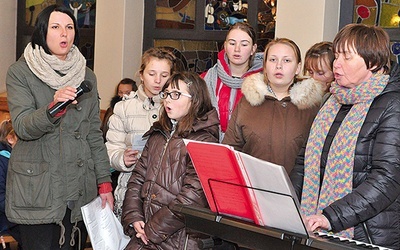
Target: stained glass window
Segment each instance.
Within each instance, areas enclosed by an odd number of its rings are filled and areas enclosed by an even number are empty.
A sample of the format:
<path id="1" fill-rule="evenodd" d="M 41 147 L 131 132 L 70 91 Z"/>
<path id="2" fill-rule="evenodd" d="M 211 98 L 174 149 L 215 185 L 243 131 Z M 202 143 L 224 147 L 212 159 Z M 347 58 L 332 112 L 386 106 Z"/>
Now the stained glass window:
<path id="1" fill-rule="evenodd" d="M 156 28 L 184 29 L 194 29 L 195 25 L 195 20 L 196 0 L 156 0 Z"/>
<path id="2" fill-rule="evenodd" d="M 179 63 L 178 68 L 181 70 L 186 70 L 198 73 L 202 73 L 214 65 L 217 60 L 217 55 L 221 45 L 214 41 L 205 41 L 183 40 L 155 40 L 155 47 L 165 47 L 173 52 L 178 59 Z"/>
<path id="3" fill-rule="evenodd" d="M 380 1 L 382 0 L 355 0 L 353 20 L 354 23 L 362 23 L 370 25 L 375 25 L 379 26 L 383 28 L 399 28 L 399 24 L 400 18 L 399 14 L 400 8 L 400 1 L 398 0 Z"/>
<path id="4" fill-rule="evenodd" d="M 248 5 L 247 0 L 219 0 L 221 1 L 213 0 L 206 0 L 206 5 L 204 13 L 205 13 L 205 27 L 204 25 L 205 30 L 226 30 L 236 22 L 247 22 L 247 15 Z"/>
<path id="5" fill-rule="evenodd" d="M 228 30 L 231 26 L 237 22 L 249 22 L 248 17 L 248 11 L 249 5 L 257 4 L 257 25 L 253 27 L 257 30 L 258 36 L 257 42 L 259 51 L 263 51 L 267 43 L 275 37 L 275 26 L 276 0 L 259 0 L 248 3 L 248 0 L 204 0 L 205 2 L 204 19 L 205 17 L 204 25 L 204 29 L 209 31 Z"/>
<path id="6" fill-rule="evenodd" d="M 166 47 L 173 51 L 175 55 L 179 58 L 183 69 L 199 73 L 203 72 L 214 65 L 217 61 L 217 54 L 221 50 L 228 30 L 233 23 L 246 21 L 252 25 L 257 32 L 257 43 L 259 51 L 263 51 L 265 46 L 275 35 L 275 17 L 277 0 L 152 0 L 145 0 L 145 12 L 143 46 L 144 51 L 153 46 L 160 47 Z"/>
<path id="7" fill-rule="evenodd" d="M 93 28 L 95 20 L 95 0 L 78 0 L 74 1 L 70 0 L 62 0 L 63 5 L 71 9 L 75 16 L 78 22 L 78 26 L 81 28 Z M 61 1 L 53 0 L 26 0 L 26 24 L 29 26 L 34 26 L 37 15 L 46 7 L 53 4 L 59 3 Z"/>
<path id="8" fill-rule="evenodd" d="M 277 0 L 259 0 L 258 3 L 257 24 L 258 38 L 257 43 L 259 51 L 264 51 L 266 44 L 270 41 L 275 38 L 275 30 L 276 16 Z"/>
<path id="9" fill-rule="evenodd" d="M 384 1 L 380 0 L 355 0 L 354 9 L 353 19 L 353 23 L 363 23 L 369 25 L 374 25 L 379 26 L 386 29 L 389 33 L 389 34 L 397 32 L 397 37 L 393 36 L 390 38 L 392 39 L 390 48 L 392 53 L 392 59 L 400 64 L 400 41 L 398 41 L 398 37 L 400 33 L 400 0 L 388 0 Z"/>

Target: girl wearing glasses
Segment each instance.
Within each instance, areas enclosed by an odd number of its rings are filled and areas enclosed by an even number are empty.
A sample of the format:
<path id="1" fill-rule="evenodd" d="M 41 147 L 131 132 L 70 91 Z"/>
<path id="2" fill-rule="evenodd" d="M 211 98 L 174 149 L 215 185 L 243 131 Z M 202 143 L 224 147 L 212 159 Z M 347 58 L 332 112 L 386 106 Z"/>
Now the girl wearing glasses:
<path id="1" fill-rule="evenodd" d="M 154 123 L 150 130 L 145 135 L 149 138 L 129 181 L 123 207 L 122 220 L 125 234 L 131 236 L 131 240 L 126 249 L 172 249 L 199 249 L 194 234 L 186 231 L 184 217 L 175 213 L 169 209 L 175 204 L 182 204 L 201 207 L 207 207 L 207 202 L 198 177 L 192 164 L 184 143 L 183 138 L 187 139 L 211 142 L 218 142 L 219 134 L 219 122 L 217 113 L 212 104 L 205 82 L 196 73 L 182 72 L 171 76 L 161 91 L 160 96 L 163 100 L 163 106 L 159 121 Z"/>
<path id="2" fill-rule="evenodd" d="M 120 172 L 114 194 L 115 201 L 114 206 L 114 212 L 120 220 L 122 206 L 128 181 L 140 155 L 139 150 L 134 150 L 132 146 L 132 141 L 135 136 L 140 138 L 151 126 L 153 123 L 159 119 L 159 111 L 161 106 L 161 102 L 158 95 L 161 90 L 168 79 L 175 70 L 176 57 L 170 52 L 162 48 L 149 48 L 142 56 L 140 69 L 138 73 L 140 77 L 141 81 L 137 91 L 132 91 L 128 96 L 124 96 L 122 101 L 118 102 L 113 109 L 114 113 L 109 120 L 109 129 L 106 135 L 107 142 L 106 143 L 108 154 L 110 158 L 111 167 Z"/>

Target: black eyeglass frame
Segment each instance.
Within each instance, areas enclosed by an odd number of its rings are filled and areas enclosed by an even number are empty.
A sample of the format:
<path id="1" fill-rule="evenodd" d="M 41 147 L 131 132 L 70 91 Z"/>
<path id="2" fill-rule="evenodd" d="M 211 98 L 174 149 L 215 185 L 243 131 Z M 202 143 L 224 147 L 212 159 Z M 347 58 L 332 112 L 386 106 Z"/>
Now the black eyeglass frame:
<path id="1" fill-rule="evenodd" d="M 159 96 L 161 99 L 165 99 L 169 96 L 172 100 L 178 100 L 182 94 L 183 97 L 184 96 L 189 97 L 187 98 L 192 98 L 192 96 L 190 94 L 184 93 L 177 91 L 173 91 L 171 92 L 161 92 L 160 91 Z"/>

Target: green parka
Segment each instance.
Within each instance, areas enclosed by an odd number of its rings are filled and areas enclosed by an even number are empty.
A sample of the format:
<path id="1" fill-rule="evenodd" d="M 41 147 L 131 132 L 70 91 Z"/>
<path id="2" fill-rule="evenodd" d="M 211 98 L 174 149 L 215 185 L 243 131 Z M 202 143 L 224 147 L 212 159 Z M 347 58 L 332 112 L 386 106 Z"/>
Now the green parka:
<path id="1" fill-rule="evenodd" d="M 59 118 L 51 118 L 47 112 L 49 104 L 53 101 L 55 91 L 33 74 L 23 56 L 9 68 L 6 79 L 8 104 L 15 132 L 19 139 L 13 150 L 9 164 L 6 191 L 6 215 L 10 221 L 21 224 L 32 224 L 61 223 L 65 213 L 68 200 L 72 209 L 71 222 L 82 221 L 80 207 L 87 203 L 97 196 L 97 185 L 104 182 L 110 182 L 109 161 L 100 129 L 99 101 L 95 74 L 87 67 L 85 79 L 91 82 L 93 86 L 91 91 L 80 96 L 76 105 L 69 105 L 65 114 Z"/>

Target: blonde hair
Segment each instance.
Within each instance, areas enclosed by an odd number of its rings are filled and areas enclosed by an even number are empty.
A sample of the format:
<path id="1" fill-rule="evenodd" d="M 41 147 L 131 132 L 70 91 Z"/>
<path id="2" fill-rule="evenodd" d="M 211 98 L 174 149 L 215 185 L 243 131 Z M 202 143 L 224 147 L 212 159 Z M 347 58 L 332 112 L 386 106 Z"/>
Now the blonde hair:
<path id="1" fill-rule="evenodd" d="M 297 63 L 301 63 L 301 52 L 298 46 L 293 40 L 286 38 L 276 38 L 267 44 L 267 45 L 264 52 L 264 61 L 263 59 L 264 66 L 265 66 L 267 59 L 268 53 L 270 49 L 273 45 L 279 44 L 283 44 L 288 46 L 291 47 L 295 55 L 295 59 L 297 60 Z M 296 75 L 295 75 L 293 83 L 303 80 L 300 76 Z M 267 74 L 266 76 L 266 71 L 264 71 L 264 78 L 267 79 L 268 79 Z"/>
<path id="2" fill-rule="evenodd" d="M 176 58 L 174 54 L 170 51 L 164 48 L 160 47 L 154 47 L 145 51 L 142 56 L 141 61 L 141 65 L 138 74 L 142 74 L 152 58 L 156 58 L 161 60 L 163 59 L 167 60 L 170 66 L 170 73 L 171 75 L 175 72 L 176 68 Z"/>
<path id="3" fill-rule="evenodd" d="M 333 71 L 333 62 L 335 58 L 333 51 L 333 47 L 332 42 L 328 42 L 324 41 L 325 42 L 320 42 L 315 44 L 311 47 L 309 49 L 306 53 L 305 55 L 304 64 L 303 75 L 307 75 L 310 70 L 318 72 L 318 71 L 322 71 L 322 66 L 324 61 L 329 68 L 329 70 Z"/>

